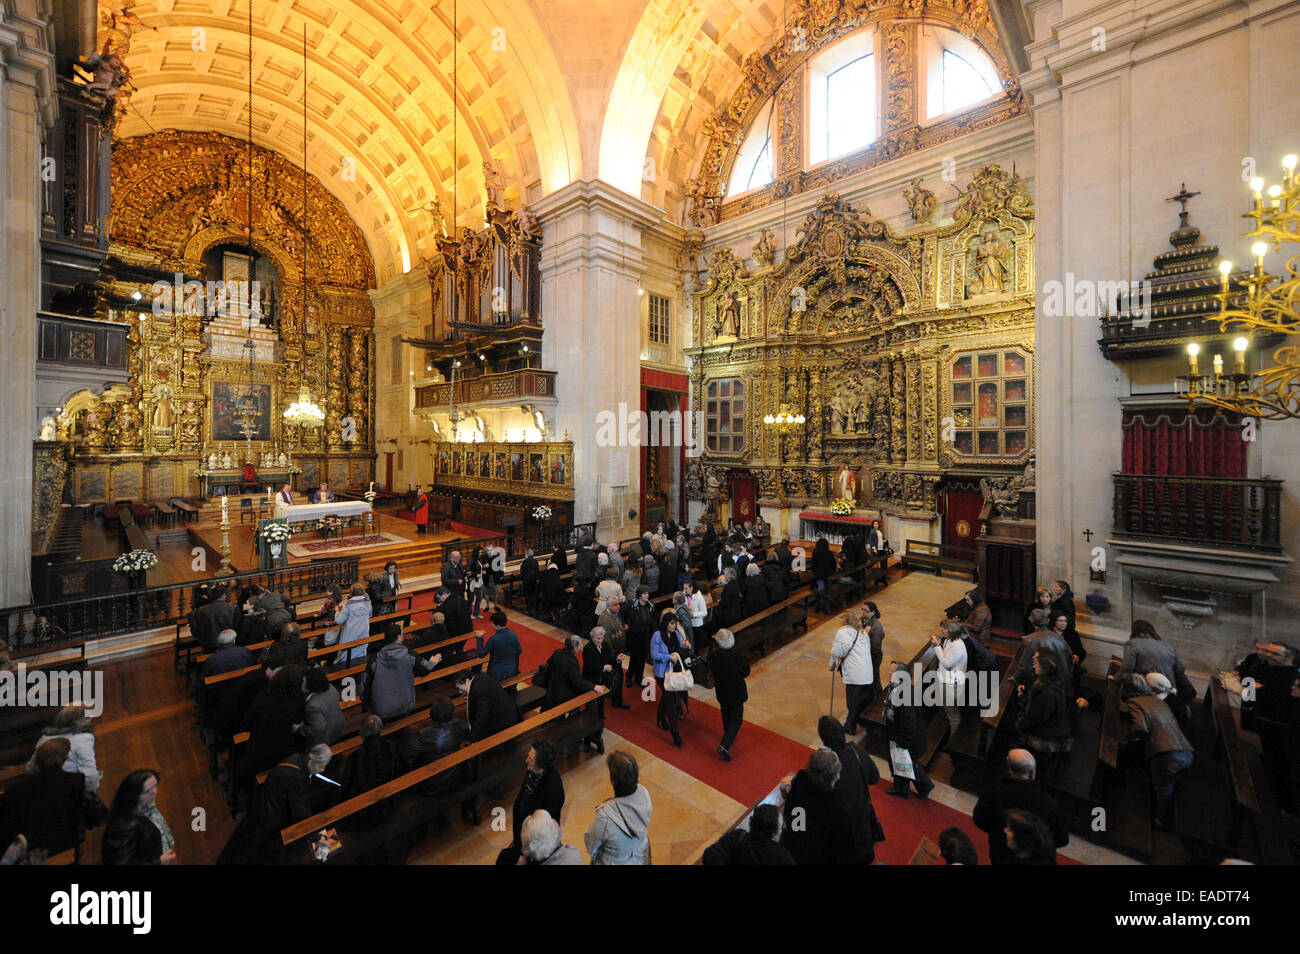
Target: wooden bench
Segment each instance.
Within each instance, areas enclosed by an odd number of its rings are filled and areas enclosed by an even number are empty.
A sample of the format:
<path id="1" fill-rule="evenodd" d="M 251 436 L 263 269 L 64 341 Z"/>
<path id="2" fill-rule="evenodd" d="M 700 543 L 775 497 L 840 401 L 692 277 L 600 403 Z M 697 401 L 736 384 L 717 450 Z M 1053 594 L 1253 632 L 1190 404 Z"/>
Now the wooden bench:
<path id="1" fill-rule="evenodd" d="M 344 862 L 366 855 L 367 850 L 395 840 L 446 808 L 467 801 L 519 774 L 523 767 L 518 753 L 524 742 L 545 735 L 561 746 L 575 744 L 598 729 L 597 707 L 589 705 L 600 697 L 594 690 L 538 714 L 510 728 L 469 745 L 452 754 L 407 773 L 282 830 L 281 841 L 287 847 L 303 841 L 357 813 L 393 797 L 410 796 L 387 820 L 369 831 L 344 832 L 342 847 L 329 856 L 331 861 Z M 448 793 L 418 797 L 412 790 L 419 784 L 473 762 L 473 778 Z M 289 857 L 291 862 L 304 863 L 312 860 L 310 841 Z"/>
<path id="2" fill-rule="evenodd" d="M 800 591 L 756 614 L 728 627 L 735 637 L 735 648 L 743 652 L 754 647 L 762 654 L 765 642 L 788 629 L 801 628 L 805 634 L 808 629 L 807 621 L 809 604 L 814 600 L 814 593 L 801 587 Z"/>
<path id="3" fill-rule="evenodd" d="M 154 503 L 154 508 L 160 525 L 175 526 L 178 510 L 166 503 Z"/>
<path id="4" fill-rule="evenodd" d="M 937 576 L 945 570 L 969 575 L 973 581 L 978 581 L 978 566 L 975 561 L 953 556 L 949 547 L 943 544 L 907 538 L 904 553 L 901 558 L 902 565 L 907 568 L 932 569 Z"/>
<path id="5" fill-rule="evenodd" d="M 200 515 L 200 509 L 196 506 L 181 498 L 171 498 L 170 505 L 180 513 L 182 521 L 188 522 L 198 520 Z"/>

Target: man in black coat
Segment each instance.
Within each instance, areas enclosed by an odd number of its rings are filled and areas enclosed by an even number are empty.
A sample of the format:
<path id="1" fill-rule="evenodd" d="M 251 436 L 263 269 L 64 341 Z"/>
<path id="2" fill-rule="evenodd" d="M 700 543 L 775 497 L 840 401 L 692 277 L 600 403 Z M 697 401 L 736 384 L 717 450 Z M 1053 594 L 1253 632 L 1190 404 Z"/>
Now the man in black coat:
<path id="1" fill-rule="evenodd" d="M 565 640 L 565 645 L 554 651 L 548 661 L 546 672 L 546 694 L 541 709 L 546 710 L 562 704 L 578 696 L 593 690 L 601 694 L 608 692 L 608 688 L 583 677 L 579 660 L 579 655 L 582 639 L 575 635 L 568 635 Z M 584 747 L 593 747 L 598 753 L 603 754 L 603 712 L 602 708 L 602 729 L 584 739 Z"/>
<path id="2" fill-rule="evenodd" d="M 973 822 L 982 830 L 988 833 L 990 863 L 995 865 L 1020 863 L 1007 845 L 1005 834 L 1005 814 L 1008 809 L 1019 809 L 1037 816 L 1052 830 L 1057 849 L 1068 844 L 1069 836 L 1064 813 L 1056 802 L 1035 780 L 1036 766 L 1033 755 L 1026 749 L 1012 749 L 1007 756 L 1007 777 L 997 780 L 981 794 L 973 812 Z"/>
<path id="3" fill-rule="evenodd" d="M 640 687 L 644 673 L 645 662 L 649 654 L 650 641 L 657 623 L 654 605 L 649 598 L 649 591 L 646 586 L 638 587 L 635 600 L 625 605 L 623 609 L 623 617 L 627 627 L 626 637 L 629 660 L 626 678 L 627 687 Z"/>
<path id="4" fill-rule="evenodd" d="M 717 627 L 728 627 L 743 619 L 742 588 L 734 567 L 728 567 L 718 579 L 723 585 L 714 610 L 714 619 Z"/>
<path id="5" fill-rule="evenodd" d="M 472 743 L 516 725 L 519 721 L 518 709 L 515 701 L 497 681 L 485 673 L 476 673 L 463 670 L 455 676 L 455 688 L 467 698 L 467 715 L 469 727 L 466 740 Z"/>
<path id="6" fill-rule="evenodd" d="M 793 561 L 793 555 L 789 547 L 789 539 L 782 539 L 775 550 L 779 562 L 787 574 L 791 572 Z"/>
<path id="7" fill-rule="evenodd" d="M 768 590 L 769 602 L 774 605 L 788 598 L 788 584 L 786 572 L 775 552 L 772 552 L 762 566 L 762 574 Z"/>
<path id="8" fill-rule="evenodd" d="M 724 627 L 715 634 L 716 648 L 709 656 L 709 662 L 713 677 L 716 696 L 720 708 L 724 733 L 716 753 L 725 761 L 731 761 L 730 750 L 742 725 L 744 704 L 748 698 L 746 680 L 750 672 L 750 667 L 740 652 L 735 649 L 734 635 Z"/>
<path id="9" fill-rule="evenodd" d="M 537 602 L 538 588 L 541 572 L 533 550 L 528 549 L 520 567 L 520 581 L 528 615 L 537 617 Z"/>
<path id="10" fill-rule="evenodd" d="M 442 566 L 440 572 L 441 585 L 455 593 L 459 593 L 463 597 L 466 591 L 467 584 L 465 567 L 459 551 L 451 551 L 447 563 Z"/>
<path id="11" fill-rule="evenodd" d="M 254 804 L 222 850 L 216 864 L 275 864 L 284 861 L 283 846 L 280 835 L 281 830 L 310 816 L 313 808 L 310 781 L 313 775 L 324 772 L 333 756 L 328 745 L 318 744 L 305 754 L 293 754 L 269 770 L 266 780 L 257 788 Z"/>
<path id="12" fill-rule="evenodd" d="M 238 606 L 230 601 L 228 589 L 225 585 L 217 584 L 211 590 L 211 601 L 195 609 L 190 616 L 191 633 L 200 644 L 205 652 L 215 651 L 218 647 L 218 636 L 221 631 L 227 629 L 238 630 L 242 614 Z"/>
<path id="13" fill-rule="evenodd" d="M 781 810 L 777 805 L 764 804 L 758 806 L 751 815 L 748 830 L 737 828 L 729 832 L 707 849 L 702 856 L 702 865 L 752 866 L 761 865 L 796 865 L 795 860 L 786 849 L 778 843 L 782 830 Z"/>
<path id="14" fill-rule="evenodd" d="M 578 547 L 575 558 L 574 581 L 588 581 L 594 586 L 596 581 L 597 565 L 597 559 L 589 538 L 583 538 Z"/>
<path id="15" fill-rule="evenodd" d="M 444 585 L 437 592 L 437 607 L 444 617 L 446 629 L 449 637 L 473 635 L 473 624 L 468 603 L 460 592 Z"/>

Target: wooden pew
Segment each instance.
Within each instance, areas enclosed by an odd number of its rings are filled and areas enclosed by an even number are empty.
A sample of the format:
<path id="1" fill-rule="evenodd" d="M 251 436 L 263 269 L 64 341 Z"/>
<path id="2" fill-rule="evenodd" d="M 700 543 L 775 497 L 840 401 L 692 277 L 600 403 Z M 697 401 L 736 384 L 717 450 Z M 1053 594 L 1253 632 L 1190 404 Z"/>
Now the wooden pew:
<path id="1" fill-rule="evenodd" d="M 318 831 L 328 828 L 369 807 L 390 798 L 406 795 L 423 782 L 477 759 L 475 778 L 451 792 L 435 796 L 422 796 L 410 802 L 412 810 L 400 811 L 372 830 L 343 833 L 343 846 L 330 856 L 331 860 L 343 861 L 365 854 L 366 849 L 394 840 L 449 806 L 464 802 L 518 774 L 521 769 L 518 753 L 523 741 L 546 733 L 562 746 L 573 744 L 590 735 L 599 725 L 596 707 L 589 705 L 600 697 L 593 691 L 531 717 L 508 729 L 467 746 L 452 754 L 404 774 L 368 792 L 350 799 L 282 830 L 280 839 L 286 847 L 313 837 Z M 302 864 L 311 858 L 309 841 L 291 860 Z M 574 718 L 563 717 L 574 712 Z"/>
<path id="2" fill-rule="evenodd" d="M 814 593 L 800 587 L 800 591 L 760 612 L 729 627 L 736 639 L 736 649 L 743 651 L 756 647 L 762 654 L 765 642 L 788 629 L 801 628 L 806 633 L 808 628 L 807 621 L 809 604 L 814 600 Z"/>
<path id="3" fill-rule="evenodd" d="M 969 575 L 973 581 L 978 581 L 978 566 L 974 561 L 953 556 L 946 545 L 921 540 L 907 539 L 901 561 L 904 567 L 933 570 L 935 575 L 939 575 L 945 570 Z"/>

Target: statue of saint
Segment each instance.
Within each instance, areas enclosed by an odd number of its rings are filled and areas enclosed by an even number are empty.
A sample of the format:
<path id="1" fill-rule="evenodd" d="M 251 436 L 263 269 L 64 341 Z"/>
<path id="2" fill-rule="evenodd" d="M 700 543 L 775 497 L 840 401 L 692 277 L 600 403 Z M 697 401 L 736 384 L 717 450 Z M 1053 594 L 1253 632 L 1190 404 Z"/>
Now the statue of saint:
<path id="1" fill-rule="evenodd" d="M 55 429 L 53 419 L 47 418 L 42 423 L 39 436 L 39 441 L 53 441 L 55 438 Z"/>
<path id="2" fill-rule="evenodd" d="M 717 335 L 739 337 L 740 326 L 739 313 L 739 306 L 736 293 L 732 291 L 731 295 L 721 298 L 718 305 Z"/>
<path id="3" fill-rule="evenodd" d="M 1007 251 L 1007 245 L 998 239 L 994 231 L 984 232 L 981 243 L 975 246 L 976 265 L 977 273 L 975 280 L 968 285 L 968 295 L 1000 294 L 1003 290 L 1007 269 L 1004 259 Z"/>
<path id="4" fill-rule="evenodd" d="M 836 478 L 837 496 L 852 501 L 856 503 L 858 484 L 857 474 L 845 464 L 841 468 Z"/>
<path id="5" fill-rule="evenodd" d="M 844 432 L 847 416 L 840 398 L 839 394 L 835 393 L 832 397 L 830 404 L 831 416 L 831 433 L 838 436 Z"/>
<path id="6" fill-rule="evenodd" d="M 171 390 L 165 387 L 159 390 L 152 419 L 152 427 L 170 430 L 174 423 L 174 411 L 171 399 Z"/>

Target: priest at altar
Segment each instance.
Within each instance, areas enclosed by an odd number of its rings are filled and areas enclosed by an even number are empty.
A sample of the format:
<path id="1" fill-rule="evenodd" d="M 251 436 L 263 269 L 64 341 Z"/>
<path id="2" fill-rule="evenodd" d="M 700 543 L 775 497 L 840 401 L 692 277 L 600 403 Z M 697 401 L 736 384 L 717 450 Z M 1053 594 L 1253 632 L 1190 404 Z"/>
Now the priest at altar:
<path id="1" fill-rule="evenodd" d="M 310 496 L 309 502 L 314 504 L 335 502 L 336 498 L 335 494 L 330 490 L 327 482 L 322 482 L 318 490 Z"/>

